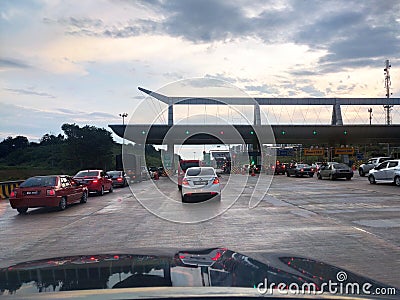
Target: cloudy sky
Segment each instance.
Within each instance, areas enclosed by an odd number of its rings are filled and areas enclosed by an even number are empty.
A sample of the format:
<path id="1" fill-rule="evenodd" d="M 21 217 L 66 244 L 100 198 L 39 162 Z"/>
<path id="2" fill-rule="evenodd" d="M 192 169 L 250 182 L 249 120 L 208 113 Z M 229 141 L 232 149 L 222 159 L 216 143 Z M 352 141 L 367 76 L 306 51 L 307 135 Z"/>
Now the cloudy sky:
<path id="1" fill-rule="evenodd" d="M 385 97 L 383 68 L 386 58 L 391 60 L 392 97 L 400 97 L 400 4 L 399 0 L 355 1 L 309 1 L 295 0 L 259 1 L 249 0 L 215 1 L 173 0 L 167 1 L 89 0 L 73 1 L 51 0 L 23 1 L 1 0 L 0 8 L 0 137 L 24 135 L 34 140 L 49 132 L 58 134 L 62 123 L 89 124 L 102 127 L 121 122 L 120 113 L 131 113 L 145 96 L 136 87 L 141 86 L 155 91 L 177 80 L 196 77 L 221 79 L 254 96 L 277 97 Z M 144 116 L 138 123 L 147 122 Z"/>

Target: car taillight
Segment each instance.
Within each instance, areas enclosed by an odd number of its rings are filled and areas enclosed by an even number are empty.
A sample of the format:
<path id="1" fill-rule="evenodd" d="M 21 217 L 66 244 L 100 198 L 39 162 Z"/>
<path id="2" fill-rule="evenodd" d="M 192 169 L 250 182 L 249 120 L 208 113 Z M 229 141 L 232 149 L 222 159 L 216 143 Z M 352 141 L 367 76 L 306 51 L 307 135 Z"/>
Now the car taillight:
<path id="1" fill-rule="evenodd" d="M 55 190 L 53 189 L 49 189 L 47 190 L 46 191 L 46 195 L 49 196 L 55 196 Z"/>
<path id="2" fill-rule="evenodd" d="M 303 169 L 299 170 L 302 172 L 305 170 Z"/>
<path id="3" fill-rule="evenodd" d="M 97 180 L 93 180 L 92 183 L 98 183 L 98 180 L 96 179 Z"/>
<path id="4" fill-rule="evenodd" d="M 11 198 L 15 198 L 17 196 L 17 192 L 15 191 L 13 191 L 11 192 L 9 197 Z"/>
<path id="5" fill-rule="evenodd" d="M 124 180 L 120 177 L 116 180 L 120 182 Z"/>
<path id="6" fill-rule="evenodd" d="M 189 185 L 188 181 L 186 180 L 188 179 L 183 179 L 182 181 L 182 185 Z"/>
<path id="7" fill-rule="evenodd" d="M 213 180 L 213 184 L 219 184 L 220 182 L 218 178 L 216 178 Z"/>
<path id="8" fill-rule="evenodd" d="M 285 165 L 282 166 L 285 170 L 286 166 Z"/>

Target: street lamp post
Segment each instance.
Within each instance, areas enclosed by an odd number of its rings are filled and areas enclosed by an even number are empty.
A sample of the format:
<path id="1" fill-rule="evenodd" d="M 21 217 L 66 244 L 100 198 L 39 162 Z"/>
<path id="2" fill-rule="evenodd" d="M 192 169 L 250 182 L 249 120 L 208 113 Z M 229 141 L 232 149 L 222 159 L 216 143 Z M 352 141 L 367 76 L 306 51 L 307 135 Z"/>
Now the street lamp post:
<path id="1" fill-rule="evenodd" d="M 118 115 L 121 117 L 122 117 L 123 121 L 123 125 L 125 125 L 124 122 L 125 117 L 129 116 L 128 115 L 127 113 L 123 113 Z"/>

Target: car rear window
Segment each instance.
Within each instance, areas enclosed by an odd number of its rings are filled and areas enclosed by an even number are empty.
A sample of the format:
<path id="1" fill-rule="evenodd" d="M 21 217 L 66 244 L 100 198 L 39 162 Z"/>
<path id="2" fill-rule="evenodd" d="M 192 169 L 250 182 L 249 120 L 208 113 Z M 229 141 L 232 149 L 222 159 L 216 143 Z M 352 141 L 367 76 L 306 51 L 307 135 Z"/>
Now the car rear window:
<path id="1" fill-rule="evenodd" d="M 21 183 L 20 187 L 24 188 L 25 187 L 39 187 L 56 186 L 57 178 L 56 176 L 45 176 L 41 177 L 32 177 Z"/>
<path id="2" fill-rule="evenodd" d="M 215 175 L 214 170 L 211 168 L 191 168 L 187 170 L 186 175 L 189 176 L 202 176 Z"/>
<path id="3" fill-rule="evenodd" d="M 335 164 L 333 165 L 335 169 L 349 169 L 349 167 L 345 164 Z"/>
<path id="4" fill-rule="evenodd" d="M 91 177 L 98 176 L 99 172 L 97 171 L 80 171 L 82 172 L 78 172 L 75 176 L 76 177 Z"/>
<path id="5" fill-rule="evenodd" d="M 121 176 L 121 172 L 119 171 L 111 171 L 106 173 L 110 176 Z"/>
<path id="6" fill-rule="evenodd" d="M 201 170 L 200 168 L 191 168 L 187 170 L 186 175 L 189 176 L 198 176 L 200 174 Z"/>

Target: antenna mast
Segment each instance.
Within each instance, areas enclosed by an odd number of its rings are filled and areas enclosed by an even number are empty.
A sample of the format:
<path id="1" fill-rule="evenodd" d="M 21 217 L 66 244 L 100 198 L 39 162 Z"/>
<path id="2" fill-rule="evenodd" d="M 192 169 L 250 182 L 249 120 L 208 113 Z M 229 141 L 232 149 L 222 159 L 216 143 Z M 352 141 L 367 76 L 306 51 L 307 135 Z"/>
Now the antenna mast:
<path id="1" fill-rule="evenodd" d="M 386 60 L 386 63 L 384 71 L 385 79 L 386 96 L 389 100 L 390 94 L 391 96 L 390 90 L 390 86 L 391 84 L 389 70 L 391 66 L 389 60 Z M 391 125 L 391 119 L 390 112 L 393 106 L 388 104 L 383 106 L 386 111 L 386 125 Z"/>

